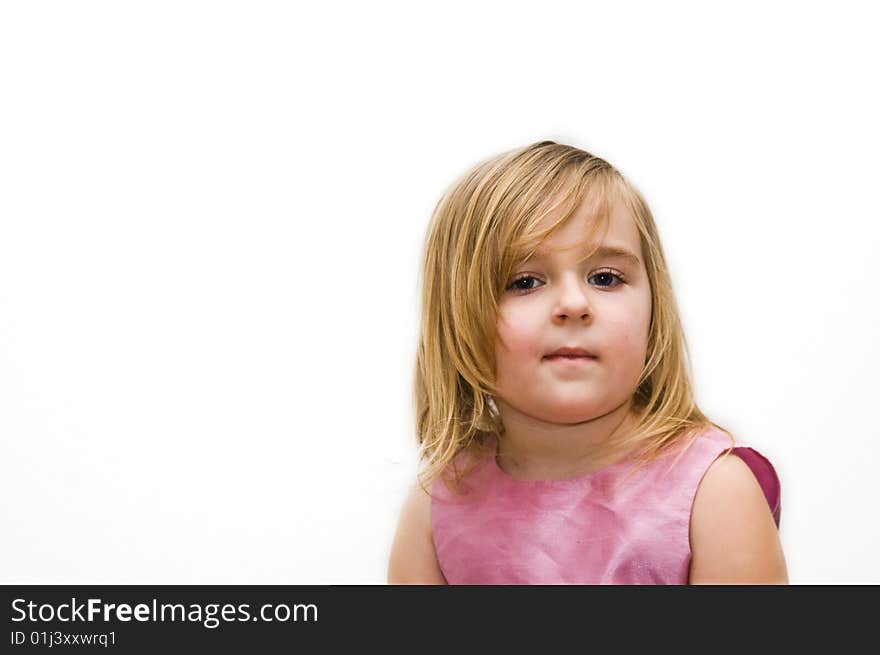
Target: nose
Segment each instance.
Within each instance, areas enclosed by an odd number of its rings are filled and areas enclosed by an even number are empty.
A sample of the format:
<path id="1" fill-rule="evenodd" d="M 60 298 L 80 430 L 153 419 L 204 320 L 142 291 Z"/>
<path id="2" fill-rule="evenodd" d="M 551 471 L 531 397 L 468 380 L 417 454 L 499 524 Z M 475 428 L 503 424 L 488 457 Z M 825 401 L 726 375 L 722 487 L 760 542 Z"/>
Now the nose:
<path id="1" fill-rule="evenodd" d="M 589 319 L 593 312 L 588 296 L 587 285 L 576 277 L 570 277 L 561 281 L 558 287 L 558 294 L 553 313 L 554 320 L 559 322 L 571 319 L 584 321 Z"/>

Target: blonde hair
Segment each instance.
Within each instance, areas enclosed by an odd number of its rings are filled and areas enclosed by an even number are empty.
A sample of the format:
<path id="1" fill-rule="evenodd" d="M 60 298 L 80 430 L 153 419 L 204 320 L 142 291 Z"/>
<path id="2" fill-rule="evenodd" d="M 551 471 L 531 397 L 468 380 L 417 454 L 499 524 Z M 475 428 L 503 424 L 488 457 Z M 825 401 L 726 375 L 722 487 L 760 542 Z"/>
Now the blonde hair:
<path id="1" fill-rule="evenodd" d="M 543 140 L 480 162 L 449 187 L 436 206 L 428 229 L 423 258 L 421 316 L 413 397 L 420 456 L 426 465 L 418 476 L 425 491 L 439 474 L 455 490 L 480 456 L 488 453 L 490 438 L 505 433 L 492 399 L 495 393 L 495 351 L 498 302 L 513 268 L 568 219 L 584 201 L 593 206 L 597 225 L 607 224 L 610 209 L 616 200 L 626 204 L 638 229 L 651 289 L 652 309 L 646 362 L 632 400 L 637 420 L 630 431 L 613 442 L 619 447 L 634 451 L 637 468 L 674 449 L 686 450 L 703 429 L 713 426 L 696 405 L 692 387 L 689 354 L 656 225 L 641 193 L 606 161 L 576 147 Z M 537 228 L 542 221 L 558 211 L 560 217 L 543 230 Z M 473 454 L 460 469 L 458 455 Z"/>

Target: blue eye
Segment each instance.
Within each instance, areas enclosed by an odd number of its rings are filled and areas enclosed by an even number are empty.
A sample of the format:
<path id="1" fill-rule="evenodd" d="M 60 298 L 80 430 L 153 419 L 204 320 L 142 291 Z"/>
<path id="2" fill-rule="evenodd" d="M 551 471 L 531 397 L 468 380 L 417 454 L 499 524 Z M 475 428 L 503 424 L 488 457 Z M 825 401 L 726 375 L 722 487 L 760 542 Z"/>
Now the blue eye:
<path id="1" fill-rule="evenodd" d="M 597 282 L 597 285 L 601 287 L 613 288 L 624 282 L 623 278 L 618 274 L 610 270 L 604 270 L 596 273 L 589 278 L 589 280 L 597 279 L 601 279 L 601 282 Z M 617 283 L 614 283 L 615 279 Z"/>
<path id="2" fill-rule="evenodd" d="M 527 283 L 531 281 L 535 282 L 539 282 L 535 277 L 530 275 L 526 275 L 516 279 L 508 286 L 508 290 L 519 291 L 528 291 L 536 288 Z M 522 286 L 524 282 L 527 286 Z"/>

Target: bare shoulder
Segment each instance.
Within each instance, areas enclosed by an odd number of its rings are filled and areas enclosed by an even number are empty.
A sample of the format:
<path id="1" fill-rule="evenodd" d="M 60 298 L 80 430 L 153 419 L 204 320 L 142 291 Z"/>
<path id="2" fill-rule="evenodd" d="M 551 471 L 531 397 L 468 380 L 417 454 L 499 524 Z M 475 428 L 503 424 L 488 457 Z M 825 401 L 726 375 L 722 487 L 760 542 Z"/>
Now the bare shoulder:
<path id="1" fill-rule="evenodd" d="M 691 551 L 690 584 L 788 584 L 787 570 L 777 527 L 761 487 L 748 465 L 735 454 L 727 454 L 718 458 L 710 465 L 698 487 L 691 510 L 690 533 Z"/>
<path id="2" fill-rule="evenodd" d="M 447 584 L 436 557 L 431 531 L 430 515 L 431 507 L 431 498 L 417 482 L 409 492 L 402 506 L 391 551 L 388 568 L 388 584 L 423 584 L 428 585 Z"/>

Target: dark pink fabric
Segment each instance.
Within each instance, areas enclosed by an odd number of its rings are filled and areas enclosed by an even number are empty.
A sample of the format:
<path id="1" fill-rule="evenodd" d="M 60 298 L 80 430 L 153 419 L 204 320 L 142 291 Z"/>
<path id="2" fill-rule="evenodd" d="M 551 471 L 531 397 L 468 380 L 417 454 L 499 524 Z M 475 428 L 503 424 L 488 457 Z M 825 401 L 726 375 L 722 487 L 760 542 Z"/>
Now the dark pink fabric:
<path id="1" fill-rule="evenodd" d="M 728 436 L 713 427 L 701 434 L 676 462 L 674 456 L 657 459 L 624 480 L 632 460 L 628 458 L 593 473 L 571 479 L 526 481 L 513 479 L 498 466 L 494 455 L 479 463 L 466 480 L 468 491 L 463 497 L 454 496 L 440 480 L 433 485 L 431 507 L 432 537 L 440 566 L 449 584 L 687 584 L 690 560 L 689 521 L 695 492 L 708 466 L 731 445 Z M 736 451 L 756 474 L 778 526 L 779 515 L 779 482 L 770 462 L 751 447 L 738 447 Z"/>
<path id="2" fill-rule="evenodd" d="M 773 466 L 762 454 L 750 447 L 743 446 L 734 448 L 734 453 L 742 459 L 751 469 L 763 490 L 777 527 L 780 525 L 781 511 L 780 482 Z"/>

